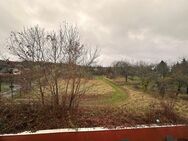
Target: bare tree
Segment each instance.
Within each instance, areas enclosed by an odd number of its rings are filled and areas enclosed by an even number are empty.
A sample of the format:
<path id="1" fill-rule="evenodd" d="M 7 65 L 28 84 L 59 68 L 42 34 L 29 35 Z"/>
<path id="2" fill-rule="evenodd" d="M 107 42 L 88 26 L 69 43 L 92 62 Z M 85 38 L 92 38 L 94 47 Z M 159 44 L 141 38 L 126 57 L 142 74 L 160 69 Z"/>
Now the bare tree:
<path id="1" fill-rule="evenodd" d="M 81 42 L 79 33 L 77 27 L 66 24 L 62 25 L 64 26 L 61 26 L 58 32 L 59 34 L 54 35 L 56 44 L 56 48 L 51 48 L 55 51 L 52 56 L 55 62 L 55 57 L 61 65 L 63 70 L 62 74 L 65 86 L 63 89 L 62 96 L 62 104 L 67 105 L 70 110 L 73 107 L 78 106 L 80 97 L 88 90 L 88 87 L 86 87 L 87 78 L 88 78 L 87 74 L 87 70 L 88 66 L 92 65 L 95 61 L 98 56 L 98 50 L 96 49 L 92 51 L 92 50 L 87 48 Z M 62 55 L 57 55 L 57 54 L 61 54 Z M 57 58 L 55 56 L 56 54 Z M 58 82 L 57 79 L 56 82 Z"/>
<path id="2" fill-rule="evenodd" d="M 128 82 L 128 77 L 131 73 L 132 69 L 131 71 L 131 64 L 129 62 L 125 61 L 119 61 L 115 62 L 113 66 L 114 66 L 116 73 L 119 73 L 117 74 L 121 75 L 125 77 L 125 82 Z"/>
<path id="3" fill-rule="evenodd" d="M 46 41 L 46 37 L 44 29 L 41 28 L 37 26 L 29 28 L 24 28 L 23 31 L 19 32 L 11 32 L 9 41 L 8 42 L 8 46 L 11 53 L 20 59 L 20 60 L 25 61 L 24 65 L 26 65 L 24 67 L 29 69 L 30 73 L 28 74 L 31 76 L 27 77 L 23 77 L 30 83 L 30 87 L 32 87 L 32 85 L 38 86 L 40 91 L 41 99 L 42 104 L 44 104 L 44 97 L 43 86 L 41 83 L 41 82 L 43 78 L 41 71 L 42 70 L 42 66 L 41 65 L 44 60 L 44 52 Z"/>
<path id="4" fill-rule="evenodd" d="M 71 108 L 76 105 L 78 105 L 79 97 L 86 92 L 88 88 L 86 88 L 87 74 L 87 70 L 88 66 L 92 65 L 95 61 L 98 56 L 98 50 L 96 49 L 92 50 L 83 45 L 80 39 L 80 36 L 77 27 L 66 23 L 61 26 L 57 32 L 47 32 L 43 29 L 38 27 L 26 28 L 21 32 L 11 32 L 10 39 L 8 43 L 8 46 L 11 52 L 22 60 L 26 62 L 27 66 L 32 72 L 32 79 L 30 79 L 34 88 L 38 87 L 41 99 L 42 104 L 44 104 L 45 91 L 49 91 L 51 95 L 52 100 L 52 104 L 55 106 L 62 104 Z M 60 89 L 60 84 L 64 87 Z M 60 94 L 62 99 L 60 102 Z"/>

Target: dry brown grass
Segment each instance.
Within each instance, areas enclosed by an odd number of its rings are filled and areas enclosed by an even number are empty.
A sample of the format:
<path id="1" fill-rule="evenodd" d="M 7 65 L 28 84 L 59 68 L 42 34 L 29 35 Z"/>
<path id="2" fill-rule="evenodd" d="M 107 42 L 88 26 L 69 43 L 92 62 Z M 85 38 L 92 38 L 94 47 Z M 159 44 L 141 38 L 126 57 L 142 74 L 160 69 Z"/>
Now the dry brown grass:
<path id="1" fill-rule="evenodd" d="M 136 90 L 129 86 L 125 86 L 125 87 L 127 90 L 129 96 L 127 100 L 126 100 L 124 105 L 122 106 L 125 107 L 131 111 L 141 112 L 147 112 L 152 108 L 149 106 L 154 105 L 159 108 L 161 108 L 162 105 L 161 104 L 165 102 L 166 103 L 173 103 L 174 105 L 174 112 L 175 112 L 181 116 L 188 118 L 188 104 L 187 100 L 184 100 L 180 98 L 173 99 L 169 97 L 168 96 L 163 99 L 156 95 L 148 94 L 148 93 Z"/>
<path id="2" fill-rule="evenodd" d="M 94 80 L 89 80 L 88 85 L 94 85 L 94 87 L 82 98 L 81 105 L 76 111 L 69 111 L 61 106 L 55 110 L 47 105 L 43 107 L 39 105 L 24 104 L 8 105 L 1 106 L 0 111 L 0 132 L 3 133 L 19 132 L 27 130 L 34 130 L 54 128 L 67 128 L 88 127 L 101 126 L 105 127 L 124 126 L 132 126 L 138 124 L 155 124 L 157 119 L 161 120 L 159 124 L 178 124 L 187 123 L 188 115 L 188 102 L 179 98 L 174 101 L 171 101 L 172 99 L 166 97 L 164 101 L 159 97 L 134 89 L 129 85 L 123 86 L 119 86 L 112 83 L 103 79 L 92 79 Z M 116 96 L 117 93 L 123 94 L 124 90 L 127 95 L 126 99 L 122 99 Z"/>
<path id="3" fill-rule="evenodd" d="M 124 84 L 122 87 L 122 85 L 124 82 L 124 78 L 119 77 L 113 80 L 117 85 L 116 87 L 125 89 L 125 94 L 129 95 L 126 99 L 112 98 L 117 94 L 115 89 L 114 89 L 112 85 L 110 85 L 102 79 L 97 78 L 89 80 L 88 81 L 86 85 L 89 87 L 92 86 L 89 90 L 82 98 L 81 103 L 80 103 L 82 107 L 122 107 L 127 109 L 131 111 L 134 111 L 138 113 L 143 113 L 147 112 L 150 108 L 150 106 L 154 103 L 160 107 L 161 99 L 155 94 L 149 94 L 145 92 L 134 89 L 132 86 Z M 175 102 L 175 111 L 179 114 L 188 117 L 188 104 L 187 100 L 183 100 L 182 98 L 177 98 Z M 34 101 L 39 99 L 38 95 L 33 93 L 26 95 L 22 95 L 21 97 L 17 97 L 16 100 L 20 102 L 21 101 L 30 101 L 27 99 L 34 100 Z M 46 89 L 46 99 L 48 99 L 49 95 L 49 91 L 48 93 Z M 172 100 L 171 99 L 167 97 L 164 98 L 168 101 Z M 61 83 L 61 88 L 63 88 L 63 80 Z M 116 105 L 112 104 L 116 102 Z"/>

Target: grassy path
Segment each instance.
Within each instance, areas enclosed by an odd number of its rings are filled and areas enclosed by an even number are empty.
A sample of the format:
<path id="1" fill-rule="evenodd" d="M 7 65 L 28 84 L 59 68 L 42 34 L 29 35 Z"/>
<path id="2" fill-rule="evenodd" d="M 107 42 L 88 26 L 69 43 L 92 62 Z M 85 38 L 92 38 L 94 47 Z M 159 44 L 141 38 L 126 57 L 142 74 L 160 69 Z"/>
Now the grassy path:
<path id="1" fill-rule="evenodd" d="M 99 77 L 98 79 L 102 80 L 102 81 L 111 86 L 114 90 L 113 94 L 111 95 L 112 96 L 106 99 L 104 99 L 104 103 L 108 104 L 112 104 L 112 105 L 116 104 L 120 104 L 124 102 L 127 98 L 128 96 L 124 88 L 121 87 L 116 84 L 109 79 L 104 77 Z"/>

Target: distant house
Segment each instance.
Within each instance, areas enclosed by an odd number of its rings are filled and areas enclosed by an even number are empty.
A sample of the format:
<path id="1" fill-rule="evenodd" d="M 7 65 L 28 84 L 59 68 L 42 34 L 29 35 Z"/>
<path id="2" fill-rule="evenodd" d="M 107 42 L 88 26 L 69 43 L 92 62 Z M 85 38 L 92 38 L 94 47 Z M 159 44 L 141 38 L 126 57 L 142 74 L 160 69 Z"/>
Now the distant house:
<path id="1" fill-rule="evenodd" d="M 21 73 L 21 71 L 20 70 L 16 68 L 12 68 L 12 74 L 15 75 L 20 75 Z"/>
<path id="2" fill-rule="evenodd" d="M 20 75 L 21 73 L 21 71 L 19 69 L 15 68 L 9 68 L 5 67 L 0 69 L 0 73 L 1 75 L 6 74 Z"/>
<path id="3" fill-rule="evenodd" d="M 6 60 L 0 60 L 0 73 L 4 73 L 15 74 L 21 74 L 21 70 L 23 69 L 23 62 L 12 61 Z"/>

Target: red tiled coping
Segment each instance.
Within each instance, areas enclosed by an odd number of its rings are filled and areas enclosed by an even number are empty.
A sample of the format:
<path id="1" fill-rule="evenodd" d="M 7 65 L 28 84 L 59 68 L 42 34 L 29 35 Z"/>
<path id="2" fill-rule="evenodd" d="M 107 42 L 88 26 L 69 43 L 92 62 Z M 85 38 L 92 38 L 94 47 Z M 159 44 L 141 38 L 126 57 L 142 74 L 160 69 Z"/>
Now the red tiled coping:
<path id="1" fill-rule="evenodd" d="M 169 126 L 140 126 L 124 128 L 109 129 L 103 128 L 90 128 L 68 129 L 45 130 L 38 131 L 34 133 L 30 133 L 26 132 L 18 134 L 8 134 L 0 135 L 0 141 L 188 141 L 188 126 L 186 125 L 177 125 L 175 126 L 171 125 Z"/>

